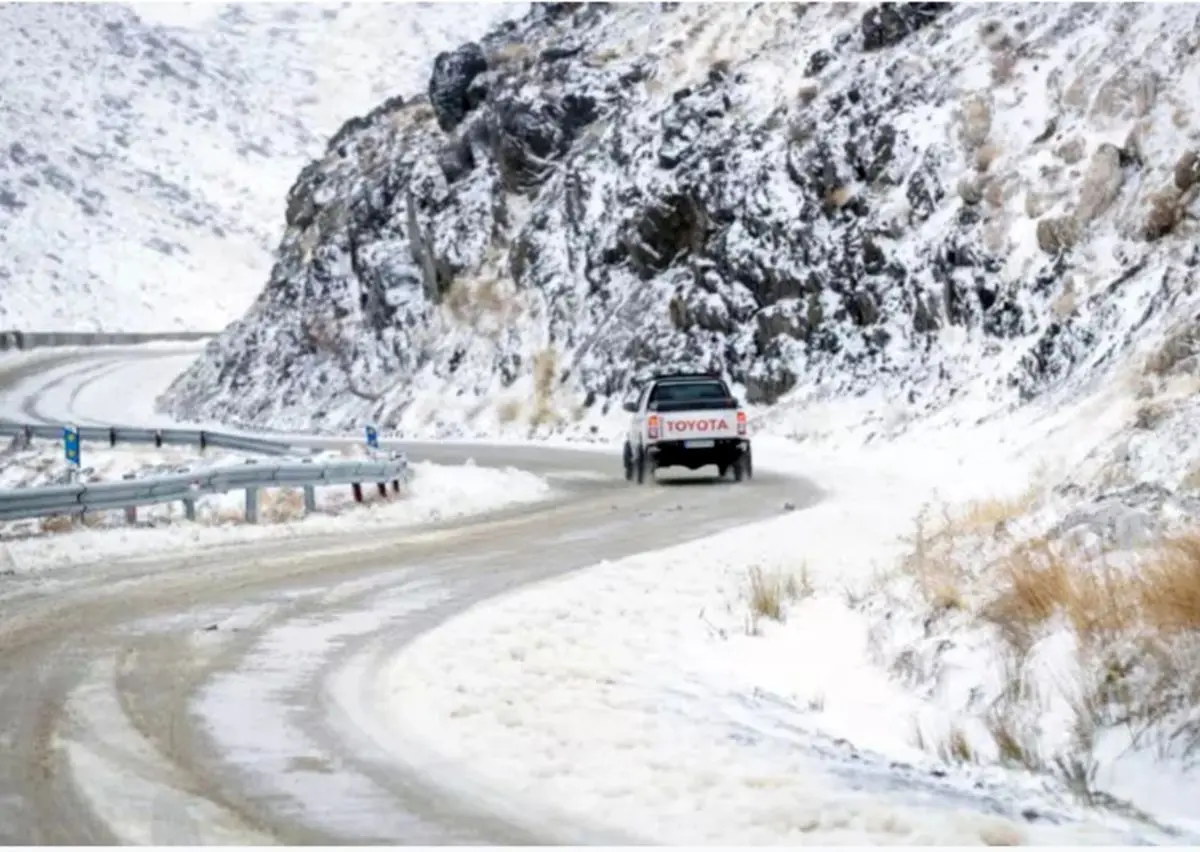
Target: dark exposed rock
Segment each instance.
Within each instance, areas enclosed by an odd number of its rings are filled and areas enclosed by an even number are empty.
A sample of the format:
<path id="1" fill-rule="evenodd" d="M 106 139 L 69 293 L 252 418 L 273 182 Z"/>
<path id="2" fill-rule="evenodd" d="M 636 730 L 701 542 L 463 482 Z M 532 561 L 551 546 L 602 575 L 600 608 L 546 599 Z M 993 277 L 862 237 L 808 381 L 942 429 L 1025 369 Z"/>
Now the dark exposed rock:
<path id="1" fill-rule="evenodd" d="M 1184 153 L 1177 162 L 1174 171 L 1174 184 L 1181 191 L 1187 191 L 1194 185 L 1200 182 L 1200 152 L 1191 150 Z"/>
<path id="2" fill-rule="evenodd" d="M 642 211 L 627 238 L 625 245 L 626 254 L 633 269 L 646 281 L 666 269 L 685 253 L 697 251 L 704 245 L 708 218 L 693 198 L 677 195 L 658 201 L 652 206 Z"/>
<path id="3" fill-rule="evenodd" d="M 884 3 L 869 9 L 863 16 L 861 21 L 862 41 L 863 49 L 867 51 L 875 51 L 898 44 L 911 34 L 931 24 L 937 17 L 950 9 L 951 3 L 928 2 L 926 3 Z"/>
<path id="4" fill-rule="evenodd" d="M 428 96 L 434 110 L 439 127 L 445 132 L 450 132 L 461 123 L 473 106 L 477 105 L 467 96 L 470 86 L 477 76 L 487 71 L 488 67 L 482 48 L 474 42 L 470 42 L 453 51 L 442 52 L 436 56 L 428 88 Z"/>
<path id="5" fill-rule="evenodd" d="M 805 76 L 814 77 L 818 75 L 835 60 L 833 54 L 825 50 L 817 50 L 810 57 L 805 68 Z"/>

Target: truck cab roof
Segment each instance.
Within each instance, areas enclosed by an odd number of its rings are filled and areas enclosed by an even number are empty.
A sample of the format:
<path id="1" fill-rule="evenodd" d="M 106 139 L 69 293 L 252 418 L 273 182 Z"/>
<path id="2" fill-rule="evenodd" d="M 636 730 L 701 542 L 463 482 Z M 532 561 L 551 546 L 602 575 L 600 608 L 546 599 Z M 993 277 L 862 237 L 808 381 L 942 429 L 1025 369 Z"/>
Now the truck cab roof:
<path id="1" fill-rule="evenodd" d="M 646 389 L 645 403 L 650 410 L 662 411 L 703 410 L 734 407 L 735 403 L 730 390 L 722 378 L 709 374 L 686 374 L 662 377 L 647 384 Z"/>
<path id="2" fill-rule="evenodd" d="M 724 383 L 722 376 L 714 373 L 692 372 L 660 373 L 652 376 L 646 380 L 645 384 L 672 381 L 684 381 L 707 380 L 718 381 Z"/>

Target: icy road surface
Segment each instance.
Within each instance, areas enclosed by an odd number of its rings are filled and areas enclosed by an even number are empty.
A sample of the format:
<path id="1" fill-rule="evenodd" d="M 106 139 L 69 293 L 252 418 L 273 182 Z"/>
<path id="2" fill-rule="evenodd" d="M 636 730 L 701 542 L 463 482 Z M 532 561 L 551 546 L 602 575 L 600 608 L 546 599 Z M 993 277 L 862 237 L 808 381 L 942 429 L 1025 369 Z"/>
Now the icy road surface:
<path id="1" fill-rule="evenodd" d="M 626 485 L 610 455 L 559 448 L 411 443 L 405 446 L 413 460 L 517 467 L 554 478 L 559 494 L 551 501 L 415 530 L 378 528 L 195 552 L 162 553 L 58 572 L 53 589 L 0 599 L 0 731 L 7 757 L 0 765 L 0 838 L 8 843 L 129 843 L 564 842 L 614 839 L 609 828 L 526 819 L 486 800 L 427 785 L 427 771 L 376 745 L 377 718 L 387 707 L 373 705 L 370 691 L 347 692 L 347 682 L 363 683 L 363 654 L 396 650 L 444 620 L 500 592 L 592 564 L 693 539 L 777 513 L 784 500 L 807 506 L 816 494 L 804 480 L 762 474 L 751 488 L 693 480 L 655 489 Z M 0 389 L 22 379 L 16 405 L 26 416 L 87 418 L 69 406 L 99 374 L 116 368 L 111 350 L 94 360 L 20 359 L 6 363 L 21 375 L 0 377 Z M 69 408 L 51 412 L 37 389 L 39 369 L 53 366 L 51 403 Z"/>

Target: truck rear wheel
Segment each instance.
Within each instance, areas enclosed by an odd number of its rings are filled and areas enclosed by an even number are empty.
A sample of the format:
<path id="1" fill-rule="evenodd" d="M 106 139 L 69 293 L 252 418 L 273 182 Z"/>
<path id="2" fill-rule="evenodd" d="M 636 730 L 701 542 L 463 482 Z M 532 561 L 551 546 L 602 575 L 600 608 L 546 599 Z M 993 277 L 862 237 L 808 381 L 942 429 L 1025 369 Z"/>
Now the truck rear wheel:
<path id="1" fill-rule="evenodd" d="M 634 477 L 634 464 L 630 445 L 627 441 L 624 445 L 622 457 L 624 474 L 626 481 L 632 481 Z"/>
<path id="2" fill-rule="evenodd" d="M 647 461 L 644 450 L 639 450 L 636 457 L 635 467 L 636 469 L 636 480 L 638 484 L 643 484 L 645 480 Z"/>

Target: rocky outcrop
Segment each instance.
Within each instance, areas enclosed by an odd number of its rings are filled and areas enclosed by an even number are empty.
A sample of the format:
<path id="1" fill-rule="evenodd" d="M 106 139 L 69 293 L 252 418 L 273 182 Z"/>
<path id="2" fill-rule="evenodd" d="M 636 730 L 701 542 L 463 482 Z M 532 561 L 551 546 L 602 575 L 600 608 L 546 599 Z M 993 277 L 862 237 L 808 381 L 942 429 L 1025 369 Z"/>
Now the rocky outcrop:
<path id="1" fill-rule="evenodd" d="M 536 5 L 525 18 L 435 59 L 428 90 L 347 125 L 325 157 L 304 169 L 287 199 L 287 230 L 271 280 L 256 305 L 172 389 L 166 400 L 176 413 L 248 420 L 282 411 L 331 412 L 354 384 L 384 420 L 401 414 L 421 386 L 483 400 L 527 374 L 537 351 L 555 350 L 559 385 L 586 405 L 608 406 L 642 373 L 671 366 L 722 370 L 756 403 L 770 403 L 799 386 L 840 394 L 881 380 L 943 396 L 972 355 L 950 356 L 936 348 L 948 328 L 959 327 L 980 344 L 1028 347 L 1018 376 L 999 386 L 1027 388 L 1061 374 L 1089 341 L 1085 332 L 1067 334 L 1047 307 L 1061 295 L 1077 243 L 1121 202 L 1127 157 L 1111 144 L 1094 147 L 1066 215 L 1049 207 L 1068 192 L 1017 191 L 1016 156 L 997 136 L 1000 97 L 989 90 L 963 93 L 950 71 L 965 62 L 950 32 L 970 32 L 981 57 L 1006 50 L 1008 75 L 1020 75 L 1021 39 L 1031 25 L 1015 7 L 960 8 L 945 4 L 879 5 L 847 17 L 842 8 L 664 6 Z M 486 335 L 465 327 L 447 307 L 486 279 L 510 282 L 504 316 Z M 1029 226 L 1051 261 L 1035 259 L 1024 270 L 1005 261 L 1020 206 L 1048 216 Z M 1139 111 L 1149 91 L 1141 76 L 1108 80 L 1100 98 L 1104 120 Z M 764 97 L 766 58 L 807 75 L 778 97 Z M 1033 144 L 1062 150 L 1070 135 L 1051 125 Z M 763 39 L 722 55 L 720 44 L 736 37 Z M 796 55 L 780 47 L 791 40 L 820 47 Z M 1031 18 L 1047 28 L 1060 12 L 1038 12 Z M 945 117 L 940 135 L 925 128 L 933 114 Z"/>

